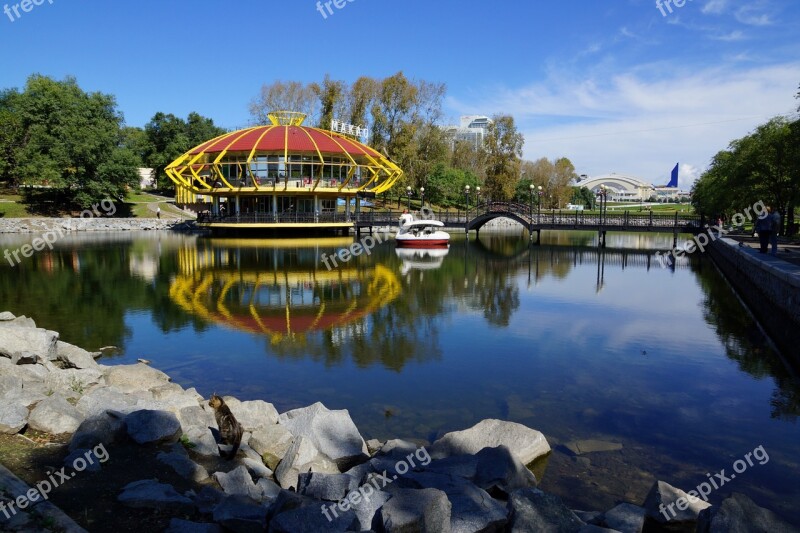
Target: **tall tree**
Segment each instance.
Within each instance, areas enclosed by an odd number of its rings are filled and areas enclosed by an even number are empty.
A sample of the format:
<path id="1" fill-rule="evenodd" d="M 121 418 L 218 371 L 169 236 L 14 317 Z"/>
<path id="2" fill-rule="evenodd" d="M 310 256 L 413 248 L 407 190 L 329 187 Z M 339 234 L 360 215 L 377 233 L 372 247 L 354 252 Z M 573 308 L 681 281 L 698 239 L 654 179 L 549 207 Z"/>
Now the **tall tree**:
<path id="1" fill-rule="evenodd" d="M 493 200 L 505 201 L 513 197 L 516 185 L 520 177 L 522 149 L 524 144 L 524 137 L 517 130 L 513 117 L 505 115 L 494 117 L 489 129 L 485 144 L 486 154 L 486 179 L 485 184 L 487 192 Z"/>
<path id="2" fill-rule="evenodd" d="M 307 117 L 307 122 L 313 124 L 317 122 L 318 100 L 314 85 L 294 81 L 284 82 L 279 80 L 267 85 L 263 85 L 260 94 L 250 103 L 249 107 L 252 119 L 259 124 L 269 124 L 268 114 L 275 111 L 291 111 L 305 113 Z"/>
<path id="3" fill-rule="evenodd" d="M 35 75 L 28 79 L 24 91 L 16 95 L 6 94 L 4 100 L 12 104 L 11 112 L 17 116 L 11 123 L 23 134 L 12 133 L 13 147 L 13 172 L 21 185 L 39 185 L 57 193 L 63 202 L 81 207 L 87 207 L 108 197 L 119 198 L 124 196 L 128 188 L 137 186 L 136 159 L 133 152 L 121 145 L 123 117 L 117 109 L 115 98 L 110 95 L 84 92 L 72 77 L 57 81 L 45 76 Z M 7 146 L 0 153 L 9 153 Z"/>
<path id="4" fill-rule="evenodd" d="M 314 84 L 313 88 L 320 102 L 320 115 L 318 127 L 326 129 L 330 129 L 332 120 L 337 119 L 343 119 L 343 114 L 345 103 L 344 97 L 345 97 L 346 86 L 344 82 L 332 79 L 327 73 L 321 85 Z"/>

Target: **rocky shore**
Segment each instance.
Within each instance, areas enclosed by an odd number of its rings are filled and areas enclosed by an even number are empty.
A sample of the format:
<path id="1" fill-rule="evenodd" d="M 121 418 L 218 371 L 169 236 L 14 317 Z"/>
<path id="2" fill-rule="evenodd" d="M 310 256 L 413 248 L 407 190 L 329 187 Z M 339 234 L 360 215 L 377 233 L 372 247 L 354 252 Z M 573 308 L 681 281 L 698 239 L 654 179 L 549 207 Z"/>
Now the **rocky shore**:
<path id="1" fill-rule="evenodd" d="M 146 231 L 167 230 L 191 226 L 191 222 L 182 221 L 177 219 L 135 218 L 116 218 L 98 217 L 96 218 L 0 218 L 0 233 L 39 233 L 54 232 L 59 233 L 84 232 Z"/>
<path id="2" fill-rule="evenodd" d="M 281 414 L 267 401 L 240 401 L 229 396 L 224 399 L 245 431 L 239 452 L 232 461 L 220 457 L 219 431 L 207 398 L 173 383 L 167 375 L 144 364 L 108 366 L 96 362 L 100 355 L 60 341 L 58 333 L 36 327 L 32 319 L 0 313 L 0 435 L 35 433 L 63 437 L 61 476 L 54 473 L 29 487 L 0 465 L 0 531 L 85 531 L 47 501 L 43 483 L 56 486 L 78 476 L 101 480 L 127 447 L 141 454 L 125 472 L 135 480 L 121 484 L 112 496 L 118 504 L 142 513 L 154 513 L 168 532 L 259 531 L 281 532 L 356 531 L 399 532 L 589 532 L 695 531 L 699 532 L 756 531 L 786 532 L 799 531 L 739 493 L 715 507 L 663 482 L 656 482 L 644 502 L 622 503 L 604 512 L 569 509 L 559 498 L 538 489 L 536 477 L 527 466 L 551 453 L 543 433 L 513 422 L 486 419 L 468 429 L 447 434 L 431 444 L 403 440 L 365 441 L 346 410 L 330 410 L 320 403 Z M 165 474 L 155 479 L 136 467 L 151 453 Z"/>

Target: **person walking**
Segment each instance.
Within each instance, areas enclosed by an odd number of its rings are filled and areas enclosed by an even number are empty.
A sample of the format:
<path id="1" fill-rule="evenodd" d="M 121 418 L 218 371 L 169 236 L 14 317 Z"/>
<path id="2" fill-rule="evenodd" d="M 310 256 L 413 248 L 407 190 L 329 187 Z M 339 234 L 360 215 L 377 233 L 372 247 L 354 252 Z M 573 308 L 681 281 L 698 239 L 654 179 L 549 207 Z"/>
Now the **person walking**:
<path id="1" fill-rule="evenodd" d="M 760 246 L 759 253 L 767 253 L 768 247 L 770 242 L 773 220 L 771 216 L 771 208 L 767 207 L 765 212 L 758 218 L 755 224 L 755 230 L 758 234 Z"/>
<path id="2" fill-rule="evenodd" d="M 160 206 L 158 206 L 156 211 L 157 219 L 160 219 L 161 217 L 161 211 Z"/>
<path id="3" fill-rule="evenodd" d="M 780 232 L 781 228 L 781 216 L 780 212 L 776 208 L 773 212 L 771 216 L 772 222 L 772 226 L 770 235 L 771 255 L 777 256 L 778 246 L 778 236 Z"/>

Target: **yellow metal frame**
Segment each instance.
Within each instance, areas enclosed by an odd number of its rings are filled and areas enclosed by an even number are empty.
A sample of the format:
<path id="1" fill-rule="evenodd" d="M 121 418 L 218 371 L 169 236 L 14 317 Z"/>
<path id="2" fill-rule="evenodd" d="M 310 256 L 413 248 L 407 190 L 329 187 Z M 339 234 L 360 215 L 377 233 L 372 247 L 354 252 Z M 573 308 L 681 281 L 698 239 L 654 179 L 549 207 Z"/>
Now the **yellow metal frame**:
<path id="1" fill-rule="evenodd" d="M 305 114 L 289 111 L 277 111 L 268 115 L 272 124 L 265 130 L 248 153 L 246 161 L 234 163 L 239 167 L 241 176 L 242 164 L 248 170 L 247 174 L 252 181 L 252 186 L 235 186 L 225 178 L 222 168 L 224 156 L 238 153 L 228 151 L 238 140 L 257 129 L 248 128 L 223 135 L 199 145 L 175 160 L 165 168 L 166 175 L 176 184 L 179 202 L 193 195 L 234 197 L 243 194 L 289 192 L 299 195 L 355 196 L 358 192 L 366 191 L 378 194 L 388 191 L 403 175 L 403 170 L 388 158 L 380 155 L 371 155 L 372 150 L 358 141 L 341 134 L 317 128 L 303 127 L 304 131 L 314 146 L 314 152 L 290 153 L 288 147 L 288 136 L 289 126 L 301 126 L 305 118 Z M 293 180 L 287 175 L 281 189 L 276 179 L 271 186 L 260 186 L 254 176 L 252 165 L 255 158 L 267 155 L 275 155 L 274 151 L 260 153 L 256 148 L 263 137 L 275 128 L 284 127 L 283 165 L 291 166 L 290 156 L 315 154 L 318 159 L 310 164 L 321 168 L 335 165 L 332 156 L 348 160 L 341 166 L 348 166 L 347 177 L 336 187 L 324 186 L 322 171 L 311 185 L 289 186 Z M 328 137 L 341 149 L 341 153 L 324 155 L 308 130 L 319 132 Z M 213 145 L 215 140 L 227 137 L 231 140 L 223 150 L 209 154 L 204 150 L 196 154 L 192 154 L 199 146 Z M 341 140 L 358 145 L 365 151 L 363 155 L 353 156 L 342 145 Z M 362 182 L 358 187 L 349 187 L 358 170 L 361 170 Z M 200 168 L 210 171 L 210 180 L 200 174 Z M 217 183 L 224 186 L 217 187 Z"/>

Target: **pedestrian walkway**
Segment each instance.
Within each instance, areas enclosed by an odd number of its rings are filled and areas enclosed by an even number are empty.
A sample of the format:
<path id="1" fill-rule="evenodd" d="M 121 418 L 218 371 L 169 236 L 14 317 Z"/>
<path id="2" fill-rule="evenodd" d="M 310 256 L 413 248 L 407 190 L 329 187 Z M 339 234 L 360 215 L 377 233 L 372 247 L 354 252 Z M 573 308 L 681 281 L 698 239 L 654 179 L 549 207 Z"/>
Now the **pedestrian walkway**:
<path id="1" fill-rule="evenodd" d="M 800 240 L 791 240 L 784 238 L 780 238 L 779 240 L 777 257 L 794 264 L 800 266 Z M 728 236 L 744 245 L 755 249 L 759 249 L 759 239 L 748 234 L 744 235 L 728 235 Z"/>

